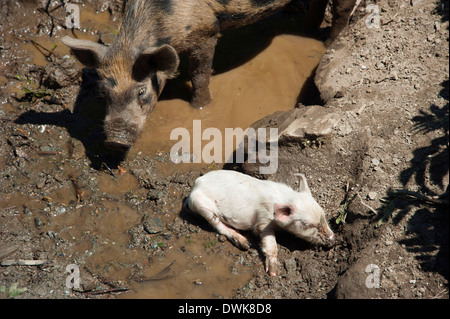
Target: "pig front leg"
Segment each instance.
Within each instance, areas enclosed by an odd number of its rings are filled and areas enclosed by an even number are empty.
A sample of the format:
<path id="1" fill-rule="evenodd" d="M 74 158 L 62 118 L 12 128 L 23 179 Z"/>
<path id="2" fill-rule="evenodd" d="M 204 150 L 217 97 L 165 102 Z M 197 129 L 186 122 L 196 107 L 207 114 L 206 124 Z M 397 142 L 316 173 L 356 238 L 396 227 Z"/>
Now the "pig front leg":
<path id="1" fill-rule="evenodd" d="M 278 273 L 277 249 L 277 244 L 275 236 L 275 231 L 273 225 L 268 224 L 265 226 L 260 226 L 260 234 L 262 249 L 264 253 L 265 257 L 265 271 L 271 276 L 276 276 Z"/>
<path id="2" fill-rule="evenodd" d="M 191 104 L 193 107 L 200 108 L 204 107 L 211 103 L 212 99 L 209 87 L 210 79 L 212 72 L 212 66 L 216 43 L 217 45 L 217 34 L 214 37 L 206 39 L 205 41 L 201 41 L 199 45 L 191 50 L 188 57 L 189 59 L 189 69 L 192 85 L 192 91 Z"/>

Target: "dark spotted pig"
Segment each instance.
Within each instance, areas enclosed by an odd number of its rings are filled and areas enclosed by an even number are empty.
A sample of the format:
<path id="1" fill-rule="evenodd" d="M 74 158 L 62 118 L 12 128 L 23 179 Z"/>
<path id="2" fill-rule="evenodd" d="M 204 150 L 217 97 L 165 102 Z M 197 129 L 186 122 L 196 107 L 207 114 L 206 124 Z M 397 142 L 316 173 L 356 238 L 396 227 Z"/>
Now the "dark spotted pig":
<path id="1" fill-rule="evenodd" d="M 89 41 L 74 39 L 68 36 L 63 38 L 62 42 L 70 47 L 77 59 L 87 67 L 97 69 L 101 78 L 100 83 L 107 102 L 107 113 L 104 123 L 104 130 L 106 134 L 106 145 L 116 149 L 126 151 L 136 140 L 145 122 L 147 115 L 152 111 L 167 80 L 175 76 L 179 63 L 178 53 L 186 53 L 188 57 L 192 89 L 191 104 L 195 107 L 207 106 L 211 101 L 209 85 L 215 48 L 220 31 L 247 25 L 272 14 L 287 4 L 292 0 L 133 0 L 127 2 L 122 24 L 114 42 L 110 47 Z"/>

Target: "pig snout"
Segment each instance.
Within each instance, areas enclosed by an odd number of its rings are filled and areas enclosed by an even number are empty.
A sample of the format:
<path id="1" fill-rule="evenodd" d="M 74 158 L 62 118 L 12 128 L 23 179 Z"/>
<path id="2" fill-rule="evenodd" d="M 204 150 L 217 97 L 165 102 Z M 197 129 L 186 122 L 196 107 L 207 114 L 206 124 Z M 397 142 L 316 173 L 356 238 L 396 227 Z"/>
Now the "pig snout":
<path id="1" fill-rule="evenodd" d="M 316 233 L 312 235 L 304 234 L 306 233 L 301 233 L 295 234 L 298 236 L 310 242 L 311 244 L 325 247 L 326 248 L 330 248 L 334 246 L 336 241 L 334 233 L 330 230 L 331 231 L 324 233 L 319 230 L 314 232 Z"/>
<path id="2" fill-rule="evenodd" d="M 331 232 L 331 234 L 328 234 L 325 241 L 325 246 L 330 248 L 334 246 L 336 242 L 334 233 Z"/>
<path id="3" fill-rule="evenodd" d="M 129 150 L 131 146 L 131 143 L 128 143 L 126 140 L 119 137 L 116 137 L 108 139 L 105 142 L 106 147 L 107 147 L 112 150 L 123 152 L 125 152 Z"/>
<path id="4" fill-rule="evenodd" d="M 318 240 L 320 244 L 326 247 L 326 248 L 330 248 L 334 246 L 336 242 L 334 233 L 333 232 L 326 221 L 323 221 L 326 219 L 324 218 L 323 217 L 321 225 L 319 225 L 319 230 L 318 234 L 320 239 Z"/>
<path id="5" fill-rule="evenodd" d="M 109 148 L 113 150 L 125 152 L 130 149 L 139 134 L 139 131 L 136 124 L 129 123 L 122 119 L 113 119 L 115 120 L 105 121 L 104 129 L 106 136 L 105 145 Z"/>

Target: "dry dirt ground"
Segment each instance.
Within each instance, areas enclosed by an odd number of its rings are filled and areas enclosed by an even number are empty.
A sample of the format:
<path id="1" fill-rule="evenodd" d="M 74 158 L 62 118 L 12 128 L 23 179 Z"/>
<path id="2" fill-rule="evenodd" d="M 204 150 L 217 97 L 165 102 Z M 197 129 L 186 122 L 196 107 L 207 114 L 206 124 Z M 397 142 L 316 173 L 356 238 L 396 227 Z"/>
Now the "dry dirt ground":
<path id="1" fill-rule="evenodd" d="M 29 39 L 35 36 L 60 36 L 63 23 L 54 17 L 50 9 L 58 5 L 57 1 L 31 1 L 20 5 L 12 1 L 3 2 L 0 11 L 1 96 L 0 113 L 0 298 L 96 298 L 95 291 L 100 291 L 99 297 L 116 297 L 135 282 L 149 280 L 147 270 L 156 259 L 176 249 L 181 254 L 189 255 L 188 239 L 199 236 L 207 255 L 218 255 L 233 261 L 228 267 L 232 277 L 245 276 L 245 281 L 229 293 L 214 292 L 208 297 L 221 298 L 409 298 L 448 298 L 448 270 L 449 98 L 448 1 L 376 0 L 376 10 L 366 14 L 364 9 L 371 3 L 363 1 L 347 31 L 328 48 L 317 69 L 314 81 L 319 93 L 310 102 L 319 105 L 334 119 L 330 134 L 324 139 L 308 135 L 303 139 L 280 141 L 278 171 L 267 178 L 296 186 L 295 172 L 303 172 L 308 176 L 313 195 L 326 211 L 337 238 L 336 246 L 327 250 L 313 247 L 283 232 L 277 234 L 280 269 L 279 277 L 269 277 L 264 271 L 262 256 L 257 239 L 248 234 L 253 244 L 249 251 L 242 252 L 217 236 L 204 221 L 180 211 L 183 198 L 187 196 L 195 178 L 206 172 L 205 168 L 180 171 L 163 169 L 163 164 L 169 162 L 168 154 L 157 154 L 153 157 L 139 156 L 121 161 L 101 147 L 103 137 L 100 124 L 103 112 L 95 109 L 89 95 L 95 85 L 95 75 L 90 71 L 84 71 L 72 61 L 47 52 L 50 62 L 44 66 L 34 64 L 17 39 Z M 68 264 L 81 264 L 81 286 L 78 290 L 65 288 Z M 121 1 L 91 2 L 98 11 L 107 10 L 114 17 L 120 15 Z M 252 164 L 233 167 L 253 175 Z M 29 90 L 12 90 L 18 83 Z M 118 257 L 117 263 L 103 256 Z M 202 282 L 191 282 L 203 290 Z M 42 265 L 13 265 L 22 262 Z M 127 171 L 123 176 L 117 164 Z M 17 15 L 27 17 L 18 22 Z M 277 123 L 275 114 L 270 125 Z M 378 13 L 379 22 L 372 17 Z"/>

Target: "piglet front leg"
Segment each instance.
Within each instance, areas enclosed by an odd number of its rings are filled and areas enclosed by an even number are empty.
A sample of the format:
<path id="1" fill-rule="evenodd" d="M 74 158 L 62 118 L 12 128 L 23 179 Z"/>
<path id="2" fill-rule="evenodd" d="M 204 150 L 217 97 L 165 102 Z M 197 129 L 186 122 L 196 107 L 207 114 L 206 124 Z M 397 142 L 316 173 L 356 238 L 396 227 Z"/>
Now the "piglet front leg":
<path id="1" fill-rule="evenodd" d="M 270 224 L 266 225 L 260 232 L 260 234 L 262 249 L 265 255 L 265 269 L 267 273 L 271 276 L 277 276 L 278 272 L 277 251 L 277 245 L 275 235 L 274 227 Z"/>

